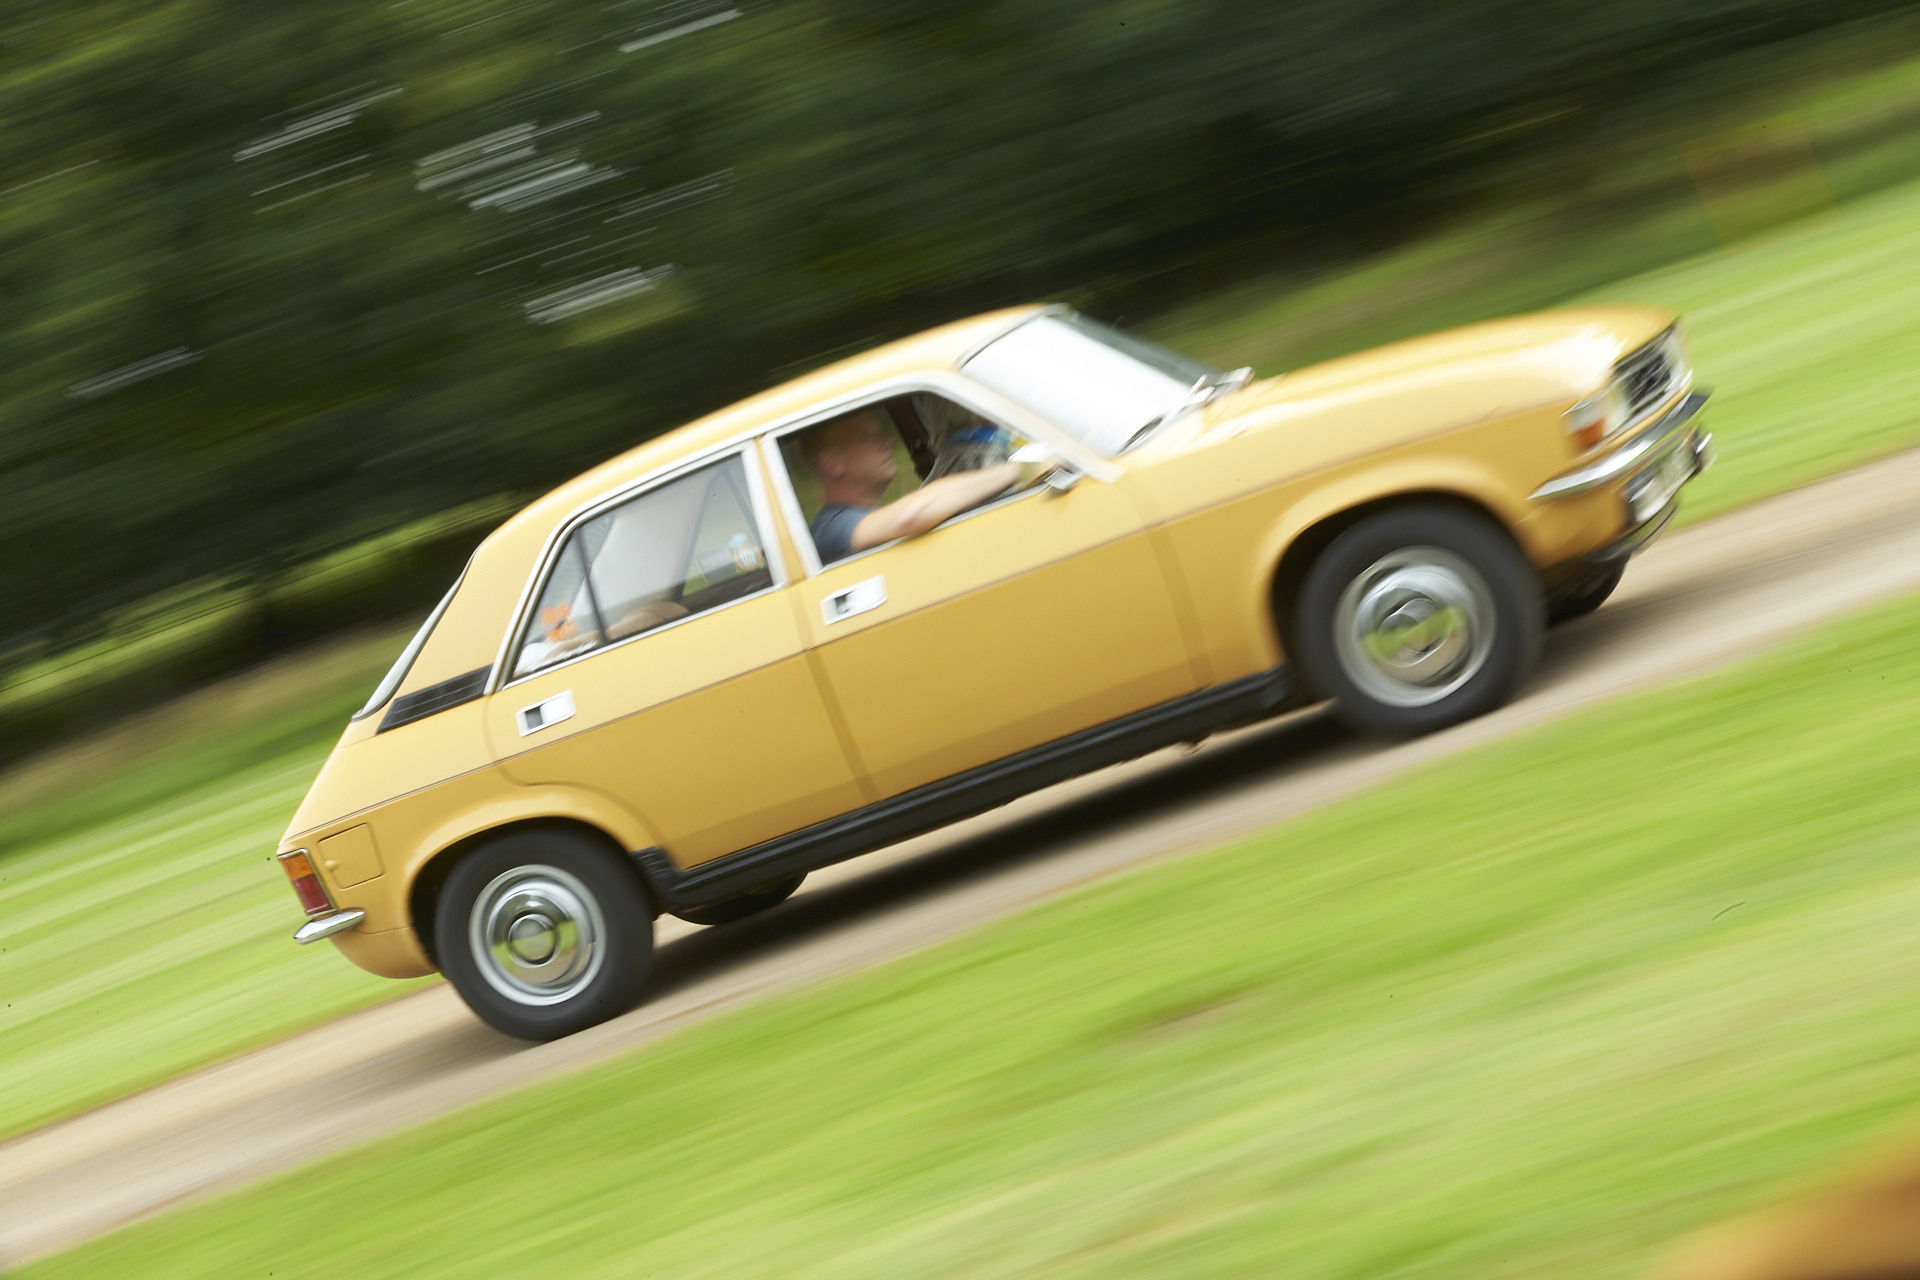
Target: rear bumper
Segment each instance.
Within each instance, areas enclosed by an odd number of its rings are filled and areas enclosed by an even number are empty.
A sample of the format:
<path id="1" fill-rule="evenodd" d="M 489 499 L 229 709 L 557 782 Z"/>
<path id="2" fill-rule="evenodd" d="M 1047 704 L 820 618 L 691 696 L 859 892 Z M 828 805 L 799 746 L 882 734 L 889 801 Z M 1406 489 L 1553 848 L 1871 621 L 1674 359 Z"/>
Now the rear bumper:
<path id="1" fill-rule="evenodd" d="M 311 920 L 299 928 L 292 937 L 297 944 L 304 945 L 330 937 L 355 927 L 365 918 L 365 912 L 358 909 L 346 909 Z"/>

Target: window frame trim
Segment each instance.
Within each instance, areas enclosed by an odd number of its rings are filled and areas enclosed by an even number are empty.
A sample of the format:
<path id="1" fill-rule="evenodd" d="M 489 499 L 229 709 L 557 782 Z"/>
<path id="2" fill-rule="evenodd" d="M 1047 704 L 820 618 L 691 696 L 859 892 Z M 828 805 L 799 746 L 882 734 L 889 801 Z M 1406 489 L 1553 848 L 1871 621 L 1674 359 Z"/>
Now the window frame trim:
<path id="1" fill-rule="evenodd" d="M 534 571 L 523 585 L 488 680 L 486 695 L 505 690 L 637 641 L 722 612 L 788 586 L 791 581 L 779 543 L 777 517 L 763 477 L 753 458 L 753 439 L 737 437 L 689 455 L 583 503 L 557 524 L 544 542 Z M 739 457 L 746 479 L 751 515 L 758 526 L 772 581 L 768 586 L 725 603 L 589 649 L 521 675 L 512 675 L 511 663 L 530 622 L 532 612 L 557 560 L 578 528 L 610 510 L 710 466 L 723 464 L 732 457 Z"/>
<path id="2" fill-rule="evenodd" d="M 791 538 L 808 580 L 906 540 L 899 537 L 822 566 L 779 443 L 786 437 L 852 411 L 904 394 L 926 392 L 946 398 L 991 420 L 998 421 L 1051 448 L 1064 461 L 1091 478 L 1113 484 L 1126 469 L 1094 451 L 1057 426 L 959 372 L 940 370 L 894 376 L 820 403 L 760 430 L 758 444 Z M 991 510 L 1039 490 L 1027 490 L 992 500 L 942 521 L 941 527 Z"/>
<path id="3" fill-rule="evenodd" d="M 455 582 L 435 606 L 409 641 L 388 672 L 384 673 L 367 703 L 349 718 L 350 725 L 369 719 L 392 704 L 437 628 L 465 581 L 475 556 L 471 553 Z M 374 697 L 397 670 L 397 675 L 385 697 L 376 702 Z"/>
<path id="4" fill-rule="evenodd" d="M 977 343 L 966 351 L 956 362 L 954 368 L 959 375 L 973 381 L 966 371 L 966 366 L 989 348 L 1031 324 L 1050 318 L 1085 314 L 1066 304 L 1054 303 L 1036 309 L 1005 329 Z M 1118 330 L 1118 326 L 1105 324 L 1092 317 L 1083 317 L 1107 328 L 1115 330 L 1144 343 L 1157 347 L 1226 377 L 1225 371 L 1215 370 L 1193 357 L 1127 331 Z M 1133 450 L 1127 448 L 1112 454 L 1106 453 L 1080 439 L 1078 435 L 1060 428 L 1063 434 L 1069 435 L 1078 446 L 1110 465 L 1116 465 L 1116 460 Z M 998 395 L 1002 394 L 976 381 L 975 384 Z M 1120 351 L 1138 363 L 1143 363 L 1129 353 Z M 1158 427 L 1164 427 L 1168 423 L 1161 421 Z"/>

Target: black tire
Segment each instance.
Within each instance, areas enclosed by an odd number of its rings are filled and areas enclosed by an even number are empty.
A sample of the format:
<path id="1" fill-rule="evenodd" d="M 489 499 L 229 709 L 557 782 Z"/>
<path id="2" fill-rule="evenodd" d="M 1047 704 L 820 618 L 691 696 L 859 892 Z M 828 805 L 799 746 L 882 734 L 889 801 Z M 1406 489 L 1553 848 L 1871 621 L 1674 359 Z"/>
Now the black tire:
<path id="1" fill-rule="evenodd" d="M 612 847 L 582 832 L 530 827 L 499 836 L 467 854 L 449 875 L 435 911 L 434 934 L 440 966 L 468 1006 L 487 1024 L 508 1035 L 537 1042 L 556 1039 L 621 1014 L 637 1001 L 652 961 L 654 916 L 639 873 Z"/>
<path id="2" fill-rule="evenodd" d="M 1554 627 L 1586 615 L 1599 608 L 1617 587 L 1624 574 L 1625 564 L 1624 559 L 1596 572 L 1584 575 L 1570 587 L 1550 597 L 1547 607 L 1547 627 Z"/>
<path id="3" fill-rule="evenodd" d="M 1512 698 L 1530 672 L 1537 656 L 1545 616 L 1538 578 L 1504 529 L 1483 517 L 1451 505 L 1423 502 L 1392 508 L 1361 520 L 1334 539 L 1309 568 L 1292 613 L 1293 650 L 1300 672 L 1314 692 L 1335 699 L 1337 715 L 1360 731 L 1399 738 L 1428 733 L 1494 709 Z"/>
<path id="4" fill-rule="evenodd" d="M 727 924 L 758 914 L 775 906 L 789 898 L 801 885 L 806 877 L 802 874 L 720 901 L 671 913 L 679 918 L 693 924 L 710 926 Z"/>

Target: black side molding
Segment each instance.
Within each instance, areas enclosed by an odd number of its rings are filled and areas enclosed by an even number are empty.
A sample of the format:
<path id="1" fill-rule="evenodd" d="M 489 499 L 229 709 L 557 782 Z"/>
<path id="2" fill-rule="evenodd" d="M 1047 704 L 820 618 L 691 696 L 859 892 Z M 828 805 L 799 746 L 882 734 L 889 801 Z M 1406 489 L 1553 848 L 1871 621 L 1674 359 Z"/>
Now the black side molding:
<path id="1" fill-rule="evenodd" d="M 375 733 L 387 731 L 476 699 L 483 695 L 491 667 L 483 667 L 420 689 L 395 699 Z"/>
<path id="2" fill-rule="evenodd" d="M 1042 788 L 1207 733 L 1231 723 L 1265 717 L 1286 705 L 1295 685 L 1284 663 L 1261 673 L 1199 691 L 915 789 L 683 871 L 659 848 L 642 849 L 633 854 L 661 910 L 673 911 L 719 901 L 783 878 L 827 866 L 985 811 Z"/>

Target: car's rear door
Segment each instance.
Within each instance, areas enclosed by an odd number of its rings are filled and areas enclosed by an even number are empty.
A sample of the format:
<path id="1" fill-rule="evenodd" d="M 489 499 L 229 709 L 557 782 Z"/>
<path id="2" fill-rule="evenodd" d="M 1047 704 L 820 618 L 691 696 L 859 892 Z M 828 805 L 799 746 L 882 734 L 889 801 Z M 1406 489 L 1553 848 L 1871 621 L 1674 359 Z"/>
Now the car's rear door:
<path id="1" fill-rule="evenodd" d="M 1067 492 L 1033 489 L 957 517 L 929 532 L 869 550 L 821 569 L 814 563 L 796 595 L 823 680 L 842 715 L 860 767 L 879 798 L 890 796 L 1058 739 L 1194 690 L 1198 683 L 1166 579 L 1134 504 L 1114 485 L 1086 476 Z M 797 526 L 803 515 L 789 488 L 784 505 Z M 782 466 L 783 453 L 769 446 L 769 465 Z"/>
<path id="2" fill-rule="evenodd" d="M 552 548 L 508 659 L 507 683 L 489 699 L 488 737 L 505 773 L 519 784 L 585 786 L 623 799 L 653 828 L 675 863 L 690 866 L 857 807 L 864 798 L 809 667 L 754 455 L 742 449 L 676 472 L 574 521 Z"/>

